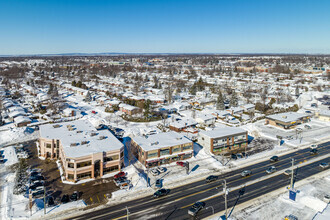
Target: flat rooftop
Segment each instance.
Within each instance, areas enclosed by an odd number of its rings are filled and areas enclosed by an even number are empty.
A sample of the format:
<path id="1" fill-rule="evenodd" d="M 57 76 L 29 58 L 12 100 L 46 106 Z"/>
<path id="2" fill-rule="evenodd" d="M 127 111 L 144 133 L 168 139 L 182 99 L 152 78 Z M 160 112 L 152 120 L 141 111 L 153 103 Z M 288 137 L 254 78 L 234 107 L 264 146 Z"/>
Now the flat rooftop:
<path id="1" fill-rule="evenodd" d="M 293 112 L 284 112 L 286 113 L 282 113 L 266 116 L 266 118 L 274 120 L 281 121 L 287 123 L 299 120 L 301 118 L 306 117 L 309 115 Z"/>
<path id="2" fill-rule="evenodd" d="M 169 132 L 156 134 L 155 135 L 145 136 L 140 136 L 132 138 L 134 142 L 135 142 L 142 148 L 146 151 L 157 150 L 161 148 L 169 147 L 179 145 L 185 144 L 192 143 L 192 141 L 180 134 L 173 131 Z"/>
<path id="3" fill-rule="evenodd" d="M 110 131 L 106 130 L 96 130 L 91 123 L 87 120 L 77 120 L 68 122 L 51 124 L 41 125 L 40 128 L 40 134 L 41 138 L 52 139 L 60 140 L 66 157 L 74 158 L 86 156 L 96 153 L 102 152 L 106 152 L 110 151 L 119 150 L 123 145 Z"/>
<path id="4" fill-rule="evenodd" d="M 233 127 L 224 127 L 226 128 L 221 128 L 209 131 L 200 131 L 200 134 L 202 134 L 211 138 L 216 138 L 230 136 L 243 133 L 246 133 L 247 131 L 241 128 Z"/>

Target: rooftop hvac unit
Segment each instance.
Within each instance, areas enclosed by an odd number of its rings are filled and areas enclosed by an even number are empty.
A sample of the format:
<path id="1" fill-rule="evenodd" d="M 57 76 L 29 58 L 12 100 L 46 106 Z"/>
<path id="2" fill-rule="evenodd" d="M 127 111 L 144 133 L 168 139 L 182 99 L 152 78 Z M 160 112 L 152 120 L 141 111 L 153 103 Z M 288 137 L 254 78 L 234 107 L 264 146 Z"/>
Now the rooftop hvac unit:
<path id="1" fill-rule="evenodd" d="M 78 131 L 77 132 L 77 133 L 81 133 L 84 132 L 80 130 Z"/>
<path id="2" fill-rule="evenodd" d="M 54 126 L 53 124 L 53 128 L 57 128 L 61 126 L 59 124 L 55 124 Z"/>
<path id="3" fill-rule="evenodd" d="M 100 140 L 106 139 L 108 137 L 104 136 L 100 136 L 99 139 Z"/>
<path id="4" fill-rule="evenodd" d="M 73 126 L 71 125 L 67 125 L 67 128 L 71 128 Z"/>
<path id="5" fill-rule="evenodd" d="M 71 142 L 70 147 L 73 147 L 78 146 L 78 143 L 72 143 Z"/>
<path id="6" fill-rule="evenodd" d="M 156 145 L 158 145 L 160 143 L 157 141 L 153 143 L 151 143 L 151 146 Z"/>
<path id="7" fill-rule="evenodd" d="M 284 115 L 284 116 L 281 117 L 285 119 L 288 117 Z"/>
<path id="8" fill-rule="evenodd" d="M 81 145 L 88 144 L 88 141 L 83 141 L 82 140 Z"/>
<path id="9" fill-rule="evenodd" d="M 90 132 L 90 136 L 96 136 L 98 134 L 96 132 L 92 132 L 91 134 Z"/>
<path id="10" fill-rule="evenodd" d="M 68 127 L 69 132 L 70 131 L 73 131 L 75 129 L 72 127 Z"/>

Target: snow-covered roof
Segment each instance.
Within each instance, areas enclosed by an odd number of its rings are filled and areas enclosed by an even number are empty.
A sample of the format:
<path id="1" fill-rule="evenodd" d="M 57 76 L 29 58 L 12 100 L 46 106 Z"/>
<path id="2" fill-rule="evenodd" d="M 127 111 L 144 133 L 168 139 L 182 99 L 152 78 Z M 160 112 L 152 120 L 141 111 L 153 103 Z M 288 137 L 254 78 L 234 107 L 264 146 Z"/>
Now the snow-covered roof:
<path id="1" fill-rule="evenodd" d="M 266 118 L 270 118 L 269 119 L 281 121 L 286 123 L 296 121 L 304 117 L 306 117 L 309 115 L 293 112 L 285 112 L 287 113 L 282 113 L 266 116 Z"/>
<path id="2" fill-rule="evenodd" d="M 14 121 L 15 121 L 15 125 L 16 124 L 27 122 L 31 122 L 31 119 L 25 116 L 20 116 L 16 117 Z"/>
<path id="3" fill-rule="evenodd" d="M 319 113 L 319 115 L 324 116 L 330 117 L 330 110 L 321 110 Z"/>
<path id="4" fill-rule="evenodd" d="M 156 134 L 148 136 L 142 136 L 134 137 L 133 140 L 136 143 L 142 148 L 146 151 L 156 150 L 162 148 L 185 144 L 192 143 L 192 141 L 180 134 L 172 131 L 171 132 L 163 133 Z"/>
<path id="5" fill-rule="evenodd" d="M 205 135 L 203 136 L 208 136 L 210 138 L 216 138 L 230 136 L 239 134 L 244 133 L 248 132 L 247 131 L 241 128 L 233 127 L 224 127 L 226 128 L 221 128 L 209 131 L 201 131 L 198 133 Z"/>
<path id="6" fill-rule="evenodd" d="M 175 121 L 171 123 L 170 122 L 170 126 L 180 129 L 187 127 L 193 126 L 198 124 L 195 120 L 188 118 L 184 118 L 184 119 L 177 121 Z"/>
<path id="7" fill-rule="evenodd" d="M 55 124 L 48 124 L 40 126 L 40 136 L 43 138 L 60 140 L 63 147 L 64 152 L 67 157 L 73 158 L 85 156 L 95 153 L 112 151 L 120 149 L 123 145 L 112 133 L 107 130 L 99 130 L 98 132 L 88 120 L 76 120 L 78 121 L 73 121 Z M 85 141 L 86 143 L 82 143 Z"/>
<path id="8" fill-rule="evenodd" d="M 127 110 L 131 110 L 131 111 L 135 109 L 137 109 L 139 108 L 131 105 L 130 105 L 122 103 L 118 105 L 120 106 L 119 107 Z"/>

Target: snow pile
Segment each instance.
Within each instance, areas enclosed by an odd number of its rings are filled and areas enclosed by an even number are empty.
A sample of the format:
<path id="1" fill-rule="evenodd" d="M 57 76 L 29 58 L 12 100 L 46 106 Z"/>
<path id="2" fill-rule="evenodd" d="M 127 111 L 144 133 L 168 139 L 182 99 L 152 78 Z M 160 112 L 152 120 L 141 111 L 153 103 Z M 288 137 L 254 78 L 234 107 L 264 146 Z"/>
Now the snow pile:
<path id="1" fill-rule="evenodd" d="M 4 159 L 6 160 L 5 165 L 6 166 L 10 166 L 18 162 L 18 160 L 15 150 L 14 146 L 12 146 L 4 148 Z"/>
<path id="2" fill-rule="evenodd" d="M 303 197 L 299 199 L 298 198 L 298 202 L 307 207 L 314 209 L 316 211 L 320 211 L 320 212 L 325 208 L 327 204 L 324 202 L 316 198 L 309 196 L 305 196 Z"/>
<path id="3" fill-rule="evenodd" d="M 8 130 L 0 132 L 0 145 L 11 144 L 27 141 L 33 140 L 38 138 L 39 136 L 39 132 L 35 132 L 34 129 L 30 128 L 27 128 L 21 127 L 19 128 L 12 128 Z"/>

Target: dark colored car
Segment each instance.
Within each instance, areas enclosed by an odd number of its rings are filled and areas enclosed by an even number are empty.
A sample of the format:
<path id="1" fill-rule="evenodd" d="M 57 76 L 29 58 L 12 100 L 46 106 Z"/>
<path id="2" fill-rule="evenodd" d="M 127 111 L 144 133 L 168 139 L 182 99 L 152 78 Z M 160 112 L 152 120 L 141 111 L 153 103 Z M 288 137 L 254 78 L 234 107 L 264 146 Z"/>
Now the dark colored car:
<path id="1" fill-rule="evenodd" d="M 237 160 L 237 155 L 235 154 L 231 154 L 231 159 Z"/>
<path id="2" fill-rule="evenodd" d="M 270 161 L 272 162 L 276 162 L 280 159 L 279 158 L 278 156 L 274 156 L 270 158 Z"/>
<path id="3" fill-rule="evenodd" d="M 33 198 L 40 197 L 42 197 L 44 194 L 44 190 L 38 190 L 40 191 L 33 192 L 32 195 Z"/>
<path id="4" fill-rule="evenodd" d="M 180 166 L 185 167 L 187 165 L 183 162 L 179 161 L 175 163 Z"/>
<path id="5" fill-rule="evenodd" d="M 31 172 L 30 174 L 31 178 L 33 176 L 39 176 L 41 174 L 39 172 L 33 171 L 35 172 Z"/>
<path id="6" fill-rule="evenodd" d="M 69 202 L 69 195 L 65 194 L 66 195 L 63 195 L 61 199 L 61 203 L 65 203 Z"/>
<path id="7" fill-rule="evenodd" d="M 52 206 L 56 203 L 54 203 L 54 199 L 51 195 L 50 197 L 47 197 L 47 201 L 46 199 L 48 207 Z"/>
<path id="8" fill-rule="evenodd" d="M 196 216 L 199 211 L 205 207 L 205 202 L 197 202 L 188 210 L 188 214 L 194 216 Z"/>
<path id="9" fill-rule="evenodd" d="M 30 179 L 32 181 L 40 180 L 44 180 L 44 177 L 42 176 L 31 176 Z"/>
<path id="10" fill-rule="evenodd" d="M 115 179 L 117 179 L 121 177 L 125 177 L 126 175 L 126 173 L 124 172 L 120 172 L 115 175 L 114 176 Z"/>
<path id="11" fill-rule="evenodd" d="M 161 190 L 157 190 L 153 195 L 154 198 L 159 198 L 159 197 L 167 195 L 170 191 L 169 189 L 159 189 Z"/>
<path id="12" fill-rule="evenodd" d="M 76 190 L 70 197 L 70 200 L 73 201 L 77 201 L 79 198 L 79 194 Z"/>
<path id="13" fill-rule="evenodd" d="M 34 185 L 30 185 L 29 189 L 33 190 L 40 186 L 43 186 L 44 185 L 43 182 L 39 181 L 34 183 L 32 184 Z"/>
<path id="14" fill-rule="evenodd" d="M 317 154 L 318 150 L 316 149 L 312 149 L 310 152 L 311 155 L 313 155 Z"/>
<path id="15" fill-rule="evenodd" d="M 207 184 L 208 183 L 211 182 L 218 180 L 218 176 L 210 175 L 212 176 L 208 176 L 206 179 Z"/>

